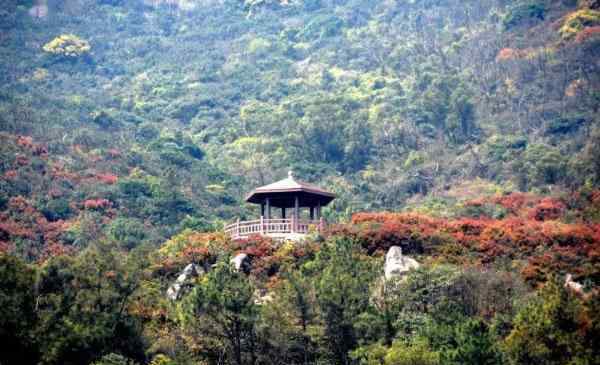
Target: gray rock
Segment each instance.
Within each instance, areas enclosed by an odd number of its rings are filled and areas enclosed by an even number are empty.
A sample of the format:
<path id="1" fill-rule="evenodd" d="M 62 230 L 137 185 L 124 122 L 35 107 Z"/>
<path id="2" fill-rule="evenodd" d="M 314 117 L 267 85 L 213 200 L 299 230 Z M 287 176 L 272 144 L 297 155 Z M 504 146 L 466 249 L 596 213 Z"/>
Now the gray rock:
<path id="1" fill-rule="evenodd" d="M 249 272 L 251 268 L 251 259 L 248 255 L 244 253 L 240 253 L 234 257 L 230 261 L 234 266 L 236 270 L 245 272 Z"/>
<path id="2" fill-rule="evenodd" d="M 180 298 L 182 294 L 184 289 L 190 285 L 192 279 L 199 276 L 203 274 L 203 269 L 198 265 L 192 263 L 187 265 L 179 274 L 177 278 L 174 283 L 170 285 L 168 289 L 166 294 L 168 299 L 174 301 Z"/>
<path id="3" fill-rule="evenodd" d="M 397 246 L 392 246 L 389 250 L 386 255 L 385 263 L 384 267 L 385 279 L 390 279 L 400 277 L 407 273 L 409 270 L 419 268 L 420 264 L 415 260 L 409 257 L 403 255 L 401 247 Z"/>
<path id="4" fill-rule="evenodd" d="M 564 287 L 573 291 L 574 292 L 578 294 L 583 294 L 584 290 L 584 286 L 582 284 L 572 280 L 572 274 L 567 274 L 565 280 L 565 282 Z"/>

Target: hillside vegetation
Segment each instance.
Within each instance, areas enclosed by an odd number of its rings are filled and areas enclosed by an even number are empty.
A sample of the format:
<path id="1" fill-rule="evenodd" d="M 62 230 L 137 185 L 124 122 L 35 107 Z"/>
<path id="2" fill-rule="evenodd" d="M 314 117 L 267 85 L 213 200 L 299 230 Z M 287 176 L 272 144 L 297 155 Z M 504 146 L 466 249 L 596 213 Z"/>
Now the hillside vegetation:
<path id="1" fill-rule="evenodd" d="M 36 186 L 35 191 L 14 191 L 5 180 L 1 189 L 8 196 L 22 196 L 36 206 L 59 205 L 58 198 L 81 205 L 85 199 L 108 199 L 121 217 L 140 220 L 159 231 L 159 241 L 178 230 L 183 215 L 204 228 L 249 212 L 241 203 L 242 195 L 253 187 L 279 179 L 292 167 L 299 176 L 327 187 L 340 195 L 328 213 L 330 218 L 348 218 L 352 212 L 364 210 L 399 210 L 411 199 L 438 195 L 456 184 L 479 178 L 498 185 L 496 192 L 531 191 L 546 193 L 597 185 L 600 179 L 597 120 L 599 100 L 599 11 L 595 2 L 555 1 L 256 1 L 76 1 L 31 3 L 5 0 L 2 13 L 0 125 L 9 140 L 25 135 L 48 150 L 48 168 L 83 176 L 114 175 L 115 184 L 89 184 L 89 189 L 78 189 L 78 184 L 52 181 L 64 186 L 61 197 L 51 198 L 51 185 Z M 172 205 L 160 211 L 174 216 L 159 218 L 135 208 L 142 200 Z M 13 170 L 11 151 L 4 151 L 2 173 Z M 17 177 L 30 182 L 30 177 L 16 169 Z M 173 191 L 157 192 L 158 185 Z M 117 196 L 125 190 L 128 199 Z"/>
<path id="2" fill-rule="evenodd" d="M 299 364 L 415 365 L 502 364 L 592 365 L 600 363 L 600 1 L 585 0 L 0 0 L 0 364 L 86 365 Z M 278 242 L 258 236 L 233 242 L 220 231 L 225 221 L 256 218 L 259 209 L 243 202 L 245 192 L 284 177 L 290 168 L 301 178 L 334 192 L 338 197 L 323 212 L 331 225 L 301 242 Z M 395 245 L 421 266 L 397 278 L 384 278 L 384 255 Z M 166 295 L 183 273 L 191 270 L 198 275 L 186 279 L 175 299 Z M 229 260 L 239 254 L 248 255 L 246 265 L 237 270 Z"/>

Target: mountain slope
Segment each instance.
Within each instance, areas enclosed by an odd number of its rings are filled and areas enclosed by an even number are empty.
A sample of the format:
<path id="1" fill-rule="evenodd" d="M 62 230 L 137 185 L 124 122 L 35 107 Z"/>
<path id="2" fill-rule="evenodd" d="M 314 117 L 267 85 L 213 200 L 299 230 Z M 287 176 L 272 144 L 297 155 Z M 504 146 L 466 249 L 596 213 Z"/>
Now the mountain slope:
<path id="1" fill-rule="evenodd" d="M 117 179 L 114 184 L 91 183 L 83 190 L 70 185 L 66 200 L 74 206 L 88 200 L 106 199 L 116 210 L 115 217 L 132 220 L 151 229 L 151 241 L 160 242 L 186 225 L 204 229 L 237 216 L 252 216 L 254 208 L 240 205 L 242 194 L 257 185 L 277 179 L 292 167 L 303 179 L 316 181 L 340 195 L 326 215 L 340 220 L 359 210 L 394 210 L 446 199 L 450 187 L 485 181 L 494 192 L 531 191 L 550 192 L 596 186 L 600 180 L 598 155 L 599 20 L 597 4 L 547 1 L 288 1 L 175 1 L 171 2 L 111 1 L 22 2 L 5 0 L 2 15 L 0 125 L 9 140 L 25 136 L 48 149 L 48 163 L 80 175 L 109 174 Z M 22 196 L 32 204 L 48 204 L 53 201 L 48 183 L 29 192 L 13 191 L 6 180 L 2 186 L 7 198 Z M 15 170 L 7 151 L 2 174 Z M 467 190 L 459 200 L 473 195 Z"/>

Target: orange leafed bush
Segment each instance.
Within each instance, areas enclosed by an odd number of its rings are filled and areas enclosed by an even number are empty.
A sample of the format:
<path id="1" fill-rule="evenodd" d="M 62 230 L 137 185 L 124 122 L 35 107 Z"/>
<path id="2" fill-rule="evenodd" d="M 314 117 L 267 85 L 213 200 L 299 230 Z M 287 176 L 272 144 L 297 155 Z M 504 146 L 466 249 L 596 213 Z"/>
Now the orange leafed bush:
<path id="1" fill-rule="evenodd" d="M 106 154 L 107 158 L 111 159 L 115 159 L 120 157 L 122 156 L 121 152 L 117 149 L 110 149 L 106 151 Z"/>
<path id="2" fill-rule="evenodd" d="M 83 202 L 83 204 L 85 209 L 90 210 L 100 210 L 107 209 L 111 207 L 112 207 L 112 203 L 109 200 L 105 199 L 89 199 Z"/>
<path id="3" fill-rule="evenodd" d="M 538 198 L 532 194 L 522 193 L 513 193 L 508 195 L 503 196 L 493 199 L 493 202 L 502 206 L 508 211 L 513 214 L 517 214 L 520 210 L 529 205 L 533 205 L 533 204 Z"/>
<path id="4" fill-rule="evenodd" d="M 519 59 L 523 57 L 525 53 L 521 50 L 512 48 L 502 48 L 498 53 L 496 60 L 498 62 L 513 60 Z"/>
<path id="5" fill-rule="evenodd" d="M 25 148 L 32 149 L 34 145 L 33 140 L 33 138 L 29 136 L 21 136 L 17 137 L 17 145 L 18 145 Z"/>
<path id="6" fill-rule="evenodd" d="M 28 164 L 29 164 L 29 159 L 25 156 L 21 155 L 17 155 L 15 159 L 16 164 L 19 166 L 24 166 Z"/>
<path id="7" fill-rule="evenodd" d="M 15 179 L 18 175 L 18 174 L 16 170 L 9 170 L 4 173 L 4 178 L 7 180 L 11 180 Z"/>
<path id="8" fill-rule="evenodd" d="M 583 30 L 578 33 L 575 39 L 576 44 L 577 43 L 583 43 L 594 37 L 600 36 L 600 26 L 595 26 L 591 27 L 585 28 Z"/>
<path id="9" fill-rule="evenodd" d="M 586 195 L 586 199 L 574 197 L 575 203 L 562 199 L 519 193 L 481 199 L 465 203 L 465 206 L 479 206 L 496 204 L 506 209 L 508 215 L 502 219 L 492 219 L 488 217 L 445 219 L 410 213 L 360 213 L 353 215 L 352 224 L 330 227 L 327 234 L 349 236 L 361 243 L 368 253 L 385 252 L 391 245 L 400 245 L 410 253 L 428 253 L 440 259 L 452 262 L 472 263 L 485 265 L 500 259 L 523 260 L 527 263 L 522 272 L 524 278 L 533 284 L 544 280 L 552 272 L 580 272 L 580 276 L 600 278 L 600 224 L 586 224 L 584 219 L 577 223 L 565 223 L 560 221 L 571 207 L 566 202 L 580 208 L 581 212 L 593 205 L 594 199 L 600 199 L 600 194 L 596 191 Z M 580 215 L 584 218 L 585 213 L 571 212 Z"/>
<path id="10" fill-rule="evenodd" d="M 33 138 L 29 136 L 19 136 L 17 139 L 17 145 L 18 145 L 31 151 L 34 155 L 39 156 L 46 156 L 48 152 L 47 148 L 44 146 L 33 142 Z"/>
<path id="11" fill-rule="evenodd" d="M 529 214 L 529 218 L 539 221 L 551 220 L 555 220 L 560 218 L 564 214 L 566 207 L 564 203 L 556 199 L 550 198 L 544 198 L 536 205 L 532 209 Z"/>
<path id="12" fill-rule="evenodd" d="M 97 180 L 103 183 L 110 185 L 116 184 L 118 182 L 118 178 L 116 175 L 112 174 L 97 174 L 96 177 Z"/>

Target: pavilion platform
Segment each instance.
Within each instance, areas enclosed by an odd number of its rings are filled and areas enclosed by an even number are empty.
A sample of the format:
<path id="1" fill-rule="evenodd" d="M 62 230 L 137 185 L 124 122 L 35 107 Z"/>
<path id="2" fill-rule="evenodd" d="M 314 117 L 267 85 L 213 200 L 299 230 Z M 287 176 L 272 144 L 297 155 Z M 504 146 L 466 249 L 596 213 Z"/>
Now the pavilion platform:
<path id="1" fill-rule="evenodd" d="M 224 231 L 233 239 L 243 239 L 254 235 L 258 235 L 285 240 L 301 240 L 311 233 L 323 231 L 326 223 L 321 214 L 321 208 L 327 205 L 334 199 L 335 195 L 314 185 L 298 181 L 294 178 L 294 174 L 290 171 L 287 178 L 265 186 L 254 189 L 245 199 L 248 203 L 261 204 L 261 215 L 258 219 L 246 221 L 237 221 L 225 226 Z M 271 215 L 275 209 L 280 211 L 280 217 L 276 218 Z M 292 212 L 288 219 L 288 211 Z"/>

